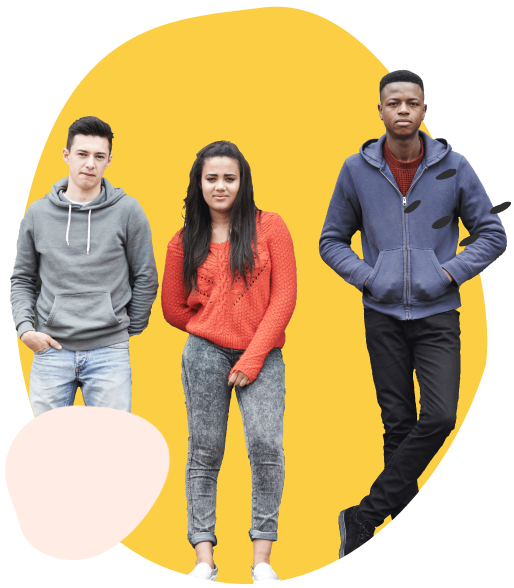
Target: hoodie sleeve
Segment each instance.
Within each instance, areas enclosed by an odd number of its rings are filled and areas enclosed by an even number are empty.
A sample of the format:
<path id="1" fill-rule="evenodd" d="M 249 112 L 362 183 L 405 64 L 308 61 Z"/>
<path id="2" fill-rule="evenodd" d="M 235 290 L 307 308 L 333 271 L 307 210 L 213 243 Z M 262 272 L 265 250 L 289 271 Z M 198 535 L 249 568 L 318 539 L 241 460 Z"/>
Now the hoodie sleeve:
<path id="1" fill-rule="evenodd" d="M 324 262 L 346 281 L 357 288 L 362 292 L 364 287 L 364 283 L 372 272 L 372 268 L 351 249 L 351 240 L 356 231 L 360 229 L 362 222 L 361 209 L 347 163 L 345 162 L 338 178 L 333 195 L 331 199 L 320 239 L 319 246 L 320 255 Z"/>
<path id="2" fill-rule="evenodd" d="M 296 264 L 291 236 L 283 219 L 277 213 L 275 217 L 268 245 L 271 261 L 271 288 L 269 305 L 249 345 L 241 357 L 236 363 L 229 374 L 229 379 L 236 371 L 241 371 L 253 382 L 258 375 L 268 354 L 275 346 L 278 339 L 284 331 L 290 320 L 296 304 L 297 286 Z"/>
<path id="3" fill-rule="evenodd" d="M 21 222 L 17 245 L 17 252 L 14 269 L 11 279 L 11 301 L 13 318 L 20 338 L 25 331 L 34 330 L 35 310 L 35 305 L 37 297 L 37 284 L 39 273 L 39 255 L 35 247 L 33 221 L 32 212 L 30 206 Z"/>
<path id="4" fill-rule="evenodd" d="M 147 218 L 140 204 L 135 199 L 127 223 L 126 254 L 130 269 L 132 289 L 132 297 L 127 309 L 130 320 L 128 331 L 130 336 L 140 334 L 148 325 L 152 305 L 157 295 L 158 283 L 158 278 L 153 251 L 151 229 Z"/>
<path id="5" fill-rule="evenodd" d="M 180 230 L 168 244 L 166 262 L 161 295 L 161 300 L 164 318 L 171 325 L 181 330 L 186 331 L 186 327 L 191 318 L 198 312 L 187 305 L 187 299 L 182 281 L 183 253 L 183 249 L 179 239 Z"/>
<path id="6" fill-rule="evenodd" d="M 472 236 L 478 232 L 481 236 L 452 259 L 446 262 L 442 266 L 453 278 L 458 286 L 477 275 L 502 254 L 506 248 L 506 234 L 503 226 L 497 214 L 491 214 L 490 211 L 493 206 L 486 192 L 477 175 L 467 160 L 463 157 L 458 170 L 456 192 L 459 215 L 465 227 Z"/>

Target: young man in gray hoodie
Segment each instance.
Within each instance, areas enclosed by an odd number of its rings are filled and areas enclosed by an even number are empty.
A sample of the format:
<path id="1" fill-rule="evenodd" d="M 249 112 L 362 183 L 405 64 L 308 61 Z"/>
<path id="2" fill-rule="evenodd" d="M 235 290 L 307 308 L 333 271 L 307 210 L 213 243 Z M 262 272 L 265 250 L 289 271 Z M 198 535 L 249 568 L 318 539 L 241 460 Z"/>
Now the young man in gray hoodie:
<path id="1" fill-rule="evenodd" d="M 11 301 L 14 320 L 20 338 L 34 353 L 30 376 L 29 397 L 35 416 L 54 408 L 72 405 L 79 385 L 86 405 L 131 411 L 131 374 L 129 354 L 129 337 L 140 333 L 147 327 L 152 305 L 157 293 L 158 282 L 149 223 L 139 203 L 102 177 L 112 158 L 112 132 L 110 126 L 97 118 L 89 116 L 75 121 L 69 128 L 67 146 L 63 151 L 63 158 L 69 166 L 69 177 L 60 180 L 45 197 L 31 204 L 22 220 L 17 245 L 17 255 L 11 282 Z"/>

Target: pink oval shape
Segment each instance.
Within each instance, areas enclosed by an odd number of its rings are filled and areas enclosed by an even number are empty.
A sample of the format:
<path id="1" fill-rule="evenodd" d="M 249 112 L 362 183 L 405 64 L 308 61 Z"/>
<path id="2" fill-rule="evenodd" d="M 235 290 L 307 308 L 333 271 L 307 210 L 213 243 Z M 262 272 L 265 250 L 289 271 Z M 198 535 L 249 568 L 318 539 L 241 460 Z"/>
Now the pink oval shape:
<path id="1" fill-rule="evenodd" d="M 52 410 L 39 416 L 24 427 L 13 441 L 6 460 L 6 477 L 8 489 L 22 530 L 27 540 L 41 552 L 61 559 L 82 559 L 95 556 L 108 550 L 125 538 L 144 518 L 159 495 L 166 479 L 169 465 L 169 454 L 167 444 L 160 432 L 151 424 L 138 416 L 122 411 L 106 408 L 71 406 Z"/>

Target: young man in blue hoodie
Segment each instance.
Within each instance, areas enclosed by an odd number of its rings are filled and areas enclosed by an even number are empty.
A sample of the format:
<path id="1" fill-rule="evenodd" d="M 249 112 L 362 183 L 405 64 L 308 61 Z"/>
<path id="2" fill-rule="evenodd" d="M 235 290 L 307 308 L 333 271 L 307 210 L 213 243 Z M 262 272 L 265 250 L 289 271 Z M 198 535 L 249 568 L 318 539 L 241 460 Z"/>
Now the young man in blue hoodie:
<path id="1" fill-rule="evenodd" d="M 344 279 L 362 292 L 367 345 L 384 427 L 384 469 L 360 504 L 342 511 L 339 516 L 341 540 L 340 559 L 369 540 L 388 515 L 395 517 L 418 492 L 417 480 L 455 426 L 460 376 L 459 286 L 482 271 L 506 249 L 506 235 L 497 214 L 491 214 L 492 204 L 473 169 L 464 157 L 454 152 L 445 139 L 433 140 L 419 129 L 426 112 L 423 83 L 420 77 L 405 69 L 387 74 L 380 82 L 379 114 L 386 128 L 386 134 L 380 138 L 366 141 L 358 153 L 346 159 L 337 181 L 320 239 L 320 253 L 323 260 Z M 467 246 L 456 256 L 459 233 L 459 217 L 470 234 Z M 352 235 L 360 229 L 364 260 L 351 250 Z M 420 385 L 420 418 L 416 412 L 413 379 L 414 368 Z"/>
<path id="2" fill-rule="evenodd" d="M 87 116 L 75 121 L 69 128 L 67 146 L 63 151 L 63 158 L 69 166 L 69 175 L 53 186 L 50 193 L 30 205 L 21 223 L 17 247 L 17 255 L 11 282 L 11 303 L 16 328 L 21 339 L 34 353 L 30 376 L 29 397 L 35 416 L 54 408 L 72 405 L 79 385 L 86 405 L 113 408 L 131 412 L 131 373 L 129 353 L 129 337 L 141 333 L 147 326 L 153 302 L 157 294 L 158 282 L 149 223 L 139 203 L 120 188 L 115 189 L 102 175 L 112 160 L 112 134 L 110 126 L 96 117 Z"/>

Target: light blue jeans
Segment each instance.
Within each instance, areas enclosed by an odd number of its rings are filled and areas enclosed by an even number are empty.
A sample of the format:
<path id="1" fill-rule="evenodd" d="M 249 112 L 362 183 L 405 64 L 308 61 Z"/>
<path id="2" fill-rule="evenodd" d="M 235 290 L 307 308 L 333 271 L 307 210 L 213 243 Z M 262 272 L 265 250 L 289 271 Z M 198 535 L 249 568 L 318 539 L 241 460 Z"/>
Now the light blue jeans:
<path id="1" fill-rule="evenodd" d="M 73 405 L 77 388 L 81 388 L 85 406 L 91 406 L 112 408 L 130 412 L 131 406 L 132 383 L 128 341 L 87 351 L 56 350 L 53 346 L 34 354 L 30 377 L 29 396 L 35 417 L 51 409 Z"/>

